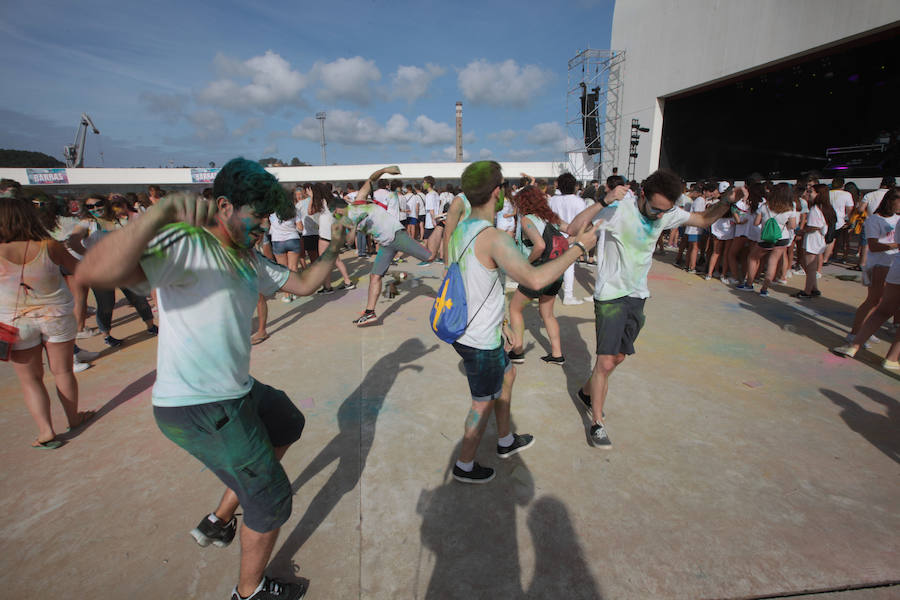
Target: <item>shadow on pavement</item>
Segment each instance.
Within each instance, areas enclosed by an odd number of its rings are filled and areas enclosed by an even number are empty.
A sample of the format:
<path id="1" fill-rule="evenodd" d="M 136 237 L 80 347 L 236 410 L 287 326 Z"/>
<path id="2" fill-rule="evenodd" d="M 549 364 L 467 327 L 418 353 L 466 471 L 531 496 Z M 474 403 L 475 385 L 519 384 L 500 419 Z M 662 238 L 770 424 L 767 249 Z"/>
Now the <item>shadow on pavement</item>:
<path id="1" fill-rule="evenodd" d="M 863 437 L 882 452 L 896 462 L 900 463 L 900 440 L 896 434 L 900 427 L 900 403 L 879 391 L 863 386 L 856 386 L 857 390 L 869 397 L 873 401 L 886 407 L 888 412 L 887 416 L 867 410 L 849 398 L 839 393 L 829 389 L 820 388 L 821 393 L 842 409 L 840 415 L 849 428 Z"/>
<path id="2" fill-rule="evenodd" d="M 134 398 L 148 389 L 152 387 L 156 376 L 156 369 L 154 369 L 129 384 L 97 410 L 95 415 L 92 419 L 73 431 L 67 432 L 58 436 L 61 440 L 66 441 L 72 440 L 83 433 L 95 424 L 104 416 L 122 404 Z"/>
<path id="3" fill-rule="evenodd" d="M 270 564 L 275 574 L 293 574 L 295 569 L 292 558 L 328 516 L 344 495 L 356 487 L 365 468 L 367 458 L 374 441 L 377 420 L 385 399 L 401 370 L 410 369 L 421 371 L 423 367 L 412 364 L 404 364 L 418 359 L 438 348 L 436 344 L 427 349 L 418 338 L 409 338 L 394 351 L 382 357 L 374 363 L 360 384 L 342 403 L 337 412 L 339 431 L 292 483 L 292 490 L 295 494 L 311 479 L 334 462 L 338 462 L 337 467 L 312 500 L 307 510 L 294 529 L 286 538 Z"/>
<path id="4" fill-rule="evenodd" d="M 520 454 L 492 466 L 498 470 L 495 479 L 487 484 L 478 486 L 459 483 L 448 477 L 460 447 L 457 443 L 445 474 L 445 483 L 437 488 L 421 491 L 416 511 L 422 516 L 421 545 L 432 553 L 434 564 L 423 598 L 429 599 L 517 598 L 542 599 L 547 598 L 602 599 L 598 584 L 592 577 L 565 505 L 554 496 L 543 496 L 534 501 L 535 487 L 531 474 Z M 527 521 L 535 553 L 534 577 L 529 585 L 523 587 L 517 539 L 517 511 L 529 507 Z M 418 596 L 422 573 L 423 557 L 420 549 L 414 590 Z M 484 436 L 492 442 L 496 432 L 489 429 Z"/>

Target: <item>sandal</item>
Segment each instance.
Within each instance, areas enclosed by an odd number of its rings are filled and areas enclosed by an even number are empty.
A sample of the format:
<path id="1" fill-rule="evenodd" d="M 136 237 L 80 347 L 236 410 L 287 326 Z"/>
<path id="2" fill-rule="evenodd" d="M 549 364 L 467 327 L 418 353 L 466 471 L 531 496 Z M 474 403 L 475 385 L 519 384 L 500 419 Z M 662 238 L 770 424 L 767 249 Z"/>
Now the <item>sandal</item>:
<path id="1" fill-rule="evenodd" d="M 70 432 L 81 427 L 96 415 L 96 411 L 92 410 L 88 410 L 77 413 L 79 418 L 77 423 L 68 427 L 66 431 Z"/>
<path id="2" fill-rule="evenodd" d="M 63 442 L 55 438 L 44 442 L 42 442 L 37 439 L 35 439 L 31 447 L 35 449 L 46 449 L 53 450 L 58 448 L 63 445 Z"/>
<path id="3" fill-rule="evenodd" d="M 251 337 L 251 345 L 257 345 L 263 342 L 269 338 L 269 334 L 268 334 L 261 336 L 257 336 L 255 335 Z"/>

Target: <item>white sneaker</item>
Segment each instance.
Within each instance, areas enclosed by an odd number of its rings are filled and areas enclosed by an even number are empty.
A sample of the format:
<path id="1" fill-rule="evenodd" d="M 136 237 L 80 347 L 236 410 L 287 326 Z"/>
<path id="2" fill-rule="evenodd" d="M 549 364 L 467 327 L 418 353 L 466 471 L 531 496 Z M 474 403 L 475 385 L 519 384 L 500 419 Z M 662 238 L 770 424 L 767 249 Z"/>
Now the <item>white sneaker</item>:
<path id="1" fill-rule="evenodd" d="M 816 280 L 821 279 L 822 276 L 820 272 L 819 274 L 817 271 L 816 276 Z"/>
<path id="2" fill-rule="evenodd" d="M 845 337 L 845 341 L 849 343 L 852 343 L 855 337 L 852 333 L 850 333 Z M 870 344 L 868 341 L 863 344 L 863 348 L 866 349 L 870 349 Z"/>
<path id="3" fill-rule="evenodd" d="M 572 296 L 564 297 L 563 302 L 564 305 L 579 305 L 585 302 L 583 300 Z"/>
<path id="4" fill-rule="evenodd" d="M 94 352 L 82 349 L 80 349 L 75 355 L 75 360 L 83 362 L 90 362 L 95 360 L 100 357 L 100 352 Z"/>
<path id="5" fill-rule="evenodd" d="M 92 366 L 86 362 L 82 362 L 76 359 L 73 364 L 73 373 L 77 373 L 81 372 L 90 368 Z"/>
<path id="6" fill-rule="evenodd" d="M 76 339 L 84 339 L 89 338 L 95 336 L 99 334 L 99 328 L 92 328 L 88 327 L 83 330 L 76 333 Z"/>

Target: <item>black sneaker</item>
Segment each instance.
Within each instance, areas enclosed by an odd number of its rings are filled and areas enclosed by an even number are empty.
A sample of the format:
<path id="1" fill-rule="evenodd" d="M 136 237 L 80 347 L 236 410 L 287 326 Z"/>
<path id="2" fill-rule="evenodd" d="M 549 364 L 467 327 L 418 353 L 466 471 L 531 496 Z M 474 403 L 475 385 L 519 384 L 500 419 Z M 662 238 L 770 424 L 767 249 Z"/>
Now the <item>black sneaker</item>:
<path id="1" fill-rule="evenodd" d="M 517 353 L 511 350 L 508 353 L 508 357 L 510 361 L 515 364 L 524 364 L 524 353 Z"/>
<path id="2" fill-rule="evenodd" d="M 590 429 L 590 438 L 594 447 L 605 449 L 610 449 L 612 445 L 605 427 L 599 423 L 594 423 Z"/>
<path id="3" fill-rule="evenodd" d="M 326 288 L 322 287 L 324 288 L 319 289 L 316 293 L 321 295 L 334 293 L 334 289 L 332 288 Z"/>
<path id="4" fill-rule="evenodd" d="M 232 593 L 231 600 L 299 600 L 305 596 L 309 586 L 308 581 L 303 581 L 296 583 L 289 583 L 277 580 L 264 576 L 263 580 L 255 593 L 245 599 L 243 599 L 238 593 L 236 586 Z"/>
<path id="5" fill-rule="evenodd" d="M 348 284 L 344 283 L 341 283 L 336 289 L 340 291 L 347 290 L 352 290 L 357 289 L 357 284 L 354 282 L 352 282 Z"/>
<path id="6" fill-rule="evenodd" d="M 205 547 L 211 544 L 221 548 L 227 547 L 231 543 L 235 536 L 236 530 L 236 518 L 234 517 L 226 523 L 221 521 L 214 523 L 206 516 L 201 521 L 190 533 L 201 547 Z"/>
<path id="7" fill-rule="evenodd" d="M 545 362 L 550 364 L 561 365 L 565 364 L 565 359 L 563 356 L 557 357 L 552 356 L 552 354 L 548 354 L 548 355 L 541 357 L 541 360 Z"/>
<path id="8" fill-rule="evenodd" d="M 154 325 L 149 326 L 147 329 L 147 333 L 151 335 L 151 336 L 155 336 L 158 335 L 159 331 L 158 326 L 154 324 Z"/>
<path id="9" fill-rule="evenodd" d="M 497 449 L 497 456 L 504 459 L 510 457 L 533 445 L 534 443 L 534 437 L 530 434 L 519 435 L 514 433 L 513 435 L 514 439 L 513 443 L 507 447 L 503 447 L 498 444 Z"/>
<path id="10" fill-rule="evenodd" d="M 593 418 L 592 409 L 592 402 L 591 397 L 583 393 L 580 388 L 577 392 L 577 396 L 582 403 L 587 414 L 589 418 Z"/>
<path id="11" fill-rule="evenodd" d="M 488 467 L 484 467 L 475 462 L 472 471 L 467 472 L 463 470 L 456 465 L 453 468 L 453 476 L 457 481 L 465 483 L 480 484 L 486 483 L 490 481 L 494 478 L 495 474 L 494 470 Z"/>
<path id="12" fill-rule="evenodd" d="M 123 344 L 122 340 L 115 338 L 110 335 L 108 335 L 104 338 L 104 342 L 109 346 L 115 348 L 120 346 Z"/>
<path id="13" fill-rule="evenodd" d="M 361 316 L 354 320 L 352 322 L 358 326 L 366 325 L 373 322 L 377 320 L 377 315 L 373 312 L 363 312 Z"/>

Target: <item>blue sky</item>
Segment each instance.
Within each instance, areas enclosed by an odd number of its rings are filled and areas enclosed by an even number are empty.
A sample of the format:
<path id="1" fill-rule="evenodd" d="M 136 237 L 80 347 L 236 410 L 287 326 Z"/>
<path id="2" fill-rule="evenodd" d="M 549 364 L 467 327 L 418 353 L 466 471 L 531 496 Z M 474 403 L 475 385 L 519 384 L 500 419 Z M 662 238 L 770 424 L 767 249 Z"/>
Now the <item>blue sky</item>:
<path id="1" fill-rule="evenodd" d="M 233 156 L 297 158 L 313 164 L 322 163 L 316 112 L 325 111 L 328 162 L 340 164 L 443 161 L 455 158 L 455 101 L 463 101 L 466 159 L 559 160 L 565 147 L 567 61 L 583 48 L 608 48 L 614 0 L 572 0 L 568 2 L 373 1 L 176 3 L 167 1 L 54 3 L 37 1 L 6 9 L 0 30 L 5 85 L 0 90 L 0 147 L 41 151 L 62 159 L 62 146 L 72 142 L 81 112 L 89 113 L 102 135 L 87 137 L 86 166 L 148 166 L 221 164 Z"/>

